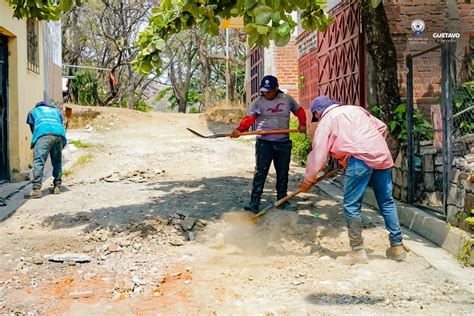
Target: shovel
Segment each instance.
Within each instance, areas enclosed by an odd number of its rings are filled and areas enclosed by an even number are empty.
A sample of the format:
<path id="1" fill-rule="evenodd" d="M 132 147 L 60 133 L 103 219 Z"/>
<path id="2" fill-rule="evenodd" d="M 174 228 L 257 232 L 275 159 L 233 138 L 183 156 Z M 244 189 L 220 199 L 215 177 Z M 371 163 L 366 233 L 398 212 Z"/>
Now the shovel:
<path id="1" fill-rule="evenodd" d="M 292 193 L 272 204 L 268 206 L 252 217 L 251 220 L 252 222 L 256 223 L 257 219 L 261 217 L 274 208 L 278 207 L 279 206 L 288 200 L 302 192 L 299 190 Z M 322 176 L 316 179 L 315 185 L 320 182 L 337 174 L 342 168 L 343 167 L 339 166 L 326 173 Z"/>
<path id="2" fill-rule="evenodd" d="M 281 134 L 296 133 L 300 131 L 297 129 L 284 129 L 282 130 L 262 131 L 242 132 L 239 134 L 240 136 L 255 135 L 260 135 Z M 195 135 L 202 138 L 214 138 L 229 137 L 233 135 L 232 133 L 222 134 L 203 135 L 189 128 L 186 129 Z"/>

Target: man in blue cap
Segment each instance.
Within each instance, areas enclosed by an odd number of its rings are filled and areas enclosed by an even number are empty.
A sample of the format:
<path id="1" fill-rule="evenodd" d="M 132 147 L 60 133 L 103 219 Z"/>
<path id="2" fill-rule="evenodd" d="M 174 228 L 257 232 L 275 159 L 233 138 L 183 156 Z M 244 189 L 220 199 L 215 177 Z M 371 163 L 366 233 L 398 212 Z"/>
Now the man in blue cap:
<path id="1" fill-rule="evenodd" d="M 248 115 L 241 120 L 240 124 L 234 131 L 232 137 L 239 137 L 241 132 L 247 131 L 256 122 L 256 131 L 268 131 L 282 129 L 289 129 L 290 112 L 294 114 L 298 119 L 299 123 L 299 130 L 302 134 L 306 132 L 306 117 L 305 112 L 301 106 L 289 95 L 282 92 L 279 88 L 278 81 L 276 77 L 270 75 L 263 77 L 260 86 L 260 95 L 250 104 Z M 277 195 L 277 199 L 282 199 L 287 195 L 288 177 L 291 155 L 292 143 L 289 138 L 289 134 L 274 134 L 270 135 L 258 135 L 256 145 L 256 164 L 250 201 L 243 209 L 258 213 L 260 204 L 260 200 L 271 163 L 273 162 L 277 177 L 276 185 Z M 290 203 L 287 203 L 281 206 L 284 208 Z"/>
<path id="2" fill-rule="evenodd" d="M 63 124 L 63 117 L 60 111 L 52 105 L 43 101 L 36 104 L 35 108 L 30 111 L 27 117 L 27 121 L 33 134 L 30 148 L 34 149 L 33 174 L 33 186 L 32 191 L 25 195 L 25 198 L 42 198 L 42 193 L 41 189 L 44 167 L 46 160 L 50 156 L 53 169 L 52 174 L 54 178 L 53 183 L 52 193 L 57 194 L 61 193 L 62 157 L 62 150 L 66 143 L 66 133 Z"/>

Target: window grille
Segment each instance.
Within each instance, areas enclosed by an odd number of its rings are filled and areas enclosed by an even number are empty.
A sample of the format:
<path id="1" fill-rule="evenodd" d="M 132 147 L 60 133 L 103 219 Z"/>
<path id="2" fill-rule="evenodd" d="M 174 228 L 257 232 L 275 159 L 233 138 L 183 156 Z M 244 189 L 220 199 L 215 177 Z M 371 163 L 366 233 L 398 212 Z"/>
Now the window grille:
<path id="1" fill-rule="evenodd" d="M 33 72 L 39 74 L 39 60 L 38 37 L 38 22 L 32 18 L 28 18 L 27 21 L 27 66 L 28 70 Z"/>

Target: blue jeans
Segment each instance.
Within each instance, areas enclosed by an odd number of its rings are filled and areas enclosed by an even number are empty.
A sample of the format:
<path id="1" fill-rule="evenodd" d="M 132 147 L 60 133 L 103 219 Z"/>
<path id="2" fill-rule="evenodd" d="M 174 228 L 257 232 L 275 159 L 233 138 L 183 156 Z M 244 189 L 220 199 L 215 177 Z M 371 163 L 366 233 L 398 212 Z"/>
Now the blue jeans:
<path id="1" fill-rule="evenodd" d="M 47 160 L 48 156 L 50 156 L 53 169 L 54 186 L 61 185 L 62 165 L 62 156 L 63 140 L 61 136 L 51 135 L 46 135 L 39 138 L 35 144 L 34 149 L 33 174 L 33 189 L 40 189 L 42 184 L 43 174 L 44 170 L 44 166 Z"/>
<path id="2" fill-rule="evenodd" d="M 361 209 L 363 197 L 369 182 L 371 182 L 379 206 L 379 210 L 384 219 L 385 225 L 389 233 L 389 238 L 391 246 L 396 246 L 402 244 L 402 236 L 396 206 L 392 196 L 392 175 L 391 168 L 379 170 L 371 168 L 361 160 L 351 157 L 348 162 L 346 173 L 346 180 L 344 188 L 344 213 L 345 217 L 348 222 L 361 222 Z"/>

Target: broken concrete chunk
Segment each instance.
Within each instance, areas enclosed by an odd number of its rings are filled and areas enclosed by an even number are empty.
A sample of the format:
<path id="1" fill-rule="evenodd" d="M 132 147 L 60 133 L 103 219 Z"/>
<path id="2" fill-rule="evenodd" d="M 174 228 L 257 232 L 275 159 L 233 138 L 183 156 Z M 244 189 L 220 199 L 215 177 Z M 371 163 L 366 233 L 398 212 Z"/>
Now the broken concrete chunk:
<path id="1" fill-rule="evenodd" d="M 192 229 L 196 221 L 196 219 L 192 217 L 186 217 L 185 219 L 181 221 L 181 227 L 186 231 L 188 231 Z"/>
<path id="2" fill-rule="evenodd" d="M 85 254 L 77 253 L 66 253 L 62 254 L 52 255 L 51 257 L 47 258 L 49 261 L 56 262 L 70 262 L 72 261 L 80 263 L 89 262 L 91 261 L 91 257 Z"/>
<path id="3" fill-rule="evenodd" d="M 93 291 L 87 290 L 89 291 L 73 292 L 69 293 L 69 298 L 75 299 L 82 298 L 86 298 L 92 296 L 94 294 Z"/>

